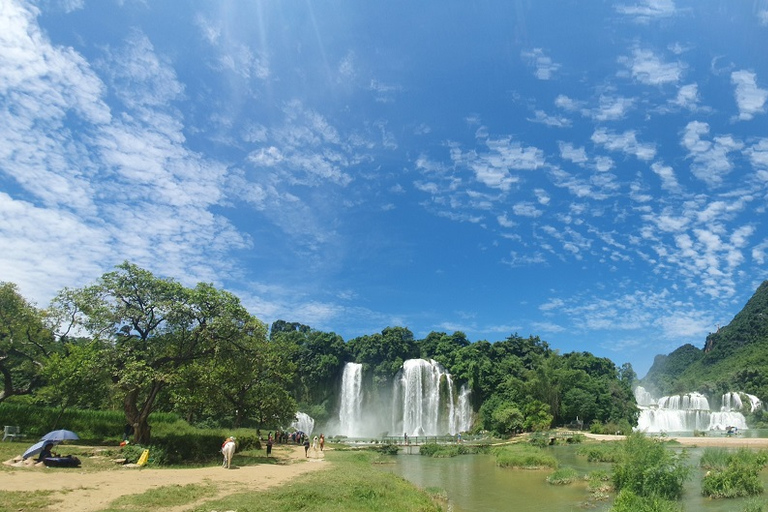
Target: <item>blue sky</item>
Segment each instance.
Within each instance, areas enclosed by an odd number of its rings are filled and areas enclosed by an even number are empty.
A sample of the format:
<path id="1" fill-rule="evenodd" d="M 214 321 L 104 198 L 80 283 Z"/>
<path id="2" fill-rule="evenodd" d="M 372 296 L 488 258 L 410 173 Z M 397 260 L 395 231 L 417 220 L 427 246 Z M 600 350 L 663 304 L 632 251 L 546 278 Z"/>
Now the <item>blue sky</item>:
<path id="1" fill-rule="evenodd" d="M 4 0 L 0 12 L 0 279 L 18 284 L 23 295 L 43 307 L 63 286 L 83 287 L 125 259 L 189 285 L 203 280 L 234 292 L 261 321 L 297 321 L 351 338 L 397 325 L 410 327 L 418 339 L 433 331 L 464 331 L 471 341 L 498 341 L 513 333 L 538 335 L 562 352 L 586 350 L 646 373 L 654 357 L 689 342 L 702 348 L 706 334 L 731 320 L 766 277 L 768 162 L 768 0 L 479 1 L 280 1 Z"/>

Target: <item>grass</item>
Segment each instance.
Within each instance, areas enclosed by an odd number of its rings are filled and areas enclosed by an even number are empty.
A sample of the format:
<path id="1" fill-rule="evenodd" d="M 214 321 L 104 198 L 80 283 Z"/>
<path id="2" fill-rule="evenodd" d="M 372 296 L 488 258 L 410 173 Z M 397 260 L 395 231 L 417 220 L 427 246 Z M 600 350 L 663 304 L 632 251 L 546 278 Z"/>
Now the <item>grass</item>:
<path id="1" fill-rule="evenodd" d="M 528 444 L 514 444 L 495 449 L 494 454 L 496 458 L 496 463 L 499 467 L 512 468 L 534 469 L 549 468 L 557 468 L 558 463 L 556 458 L 542 449 Z"/>
<path id="2" fill-rule="evenodd" d="M 157 510 L 170 507 L 176 507 L 193 503 L 207 497 L 214 497 L 217 489 L 211 484 L 203 485 L 193 484 L 183 486 L 173 485 L 151 489 L 141 494 L 124 496 L 114 501 L 104 512 L 142 512 L 148 510 Z"/>
<path id="3" fill-rule="evenodd" d="M 54 503 L 52 496 L 53 491 L 36 491 L 32 492 L 16 491 L 0 491 L 0 512 L 12 512 L 38 510 L 44 510 Z"/>
<path id="4" fill-rule="evenodd" d="M 574 468 L 568 467 L 563 467 L 556 470 L 550 475 L 546 479 L 549 484 L 554 485 L 567 485 L 571 483 L 578 478 L 578 472 Z"/>
<path id="5" fill-rule="evenodd" d="M 419 447 L 419 454 L 425 456 L 436 458 L 448 458 L 460 455 L 488 453 L 490 448 L 489 445 L 455 444 L 446 444 L 428 443 Z"/>
<path id="6" fill-rule="evenodd" d="M 373 469 L 371 462 L 377 454 L 361 451 L 327 453 L 326 459 L 335 462 L 330 468 L 303 476 L 301 481 L 262 492 L 249 492 L 234 494 L 220 499 L 207 502 L 202 506 L 193 509 L 194 512 L 209 512 L 213 510 L 236 510 L 240 512 L 291 512 L 299 510 L 310 510 L 318 512 L 441 512 L 440 503 L 445 495 L 435 490 L 429 492 L 420 490 L 401 477 L 390 473 Z"/>
<path id="7" fill-rule="evenodd" d="M 619 458 L 621 447 L 620 443 L 616 442 L 604 442 L 599 444 L 591 443 L 580 446 L 577 450 L 577 454 L 581 456 L 585 456 L 589 462 L 616 462 Z"/>

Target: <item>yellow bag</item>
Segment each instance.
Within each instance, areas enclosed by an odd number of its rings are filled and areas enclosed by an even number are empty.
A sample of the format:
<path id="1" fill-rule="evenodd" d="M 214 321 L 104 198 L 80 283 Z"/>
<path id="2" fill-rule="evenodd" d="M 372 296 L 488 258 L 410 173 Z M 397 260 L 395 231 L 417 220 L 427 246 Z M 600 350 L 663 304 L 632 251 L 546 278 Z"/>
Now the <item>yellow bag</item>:
<path id="1" fill-rule="evenodd" d="M 149 456 L 149 449 L 144 449 L 137 463 L 138 466 L 142 466 L 146 464 L 148 460 Z"/>

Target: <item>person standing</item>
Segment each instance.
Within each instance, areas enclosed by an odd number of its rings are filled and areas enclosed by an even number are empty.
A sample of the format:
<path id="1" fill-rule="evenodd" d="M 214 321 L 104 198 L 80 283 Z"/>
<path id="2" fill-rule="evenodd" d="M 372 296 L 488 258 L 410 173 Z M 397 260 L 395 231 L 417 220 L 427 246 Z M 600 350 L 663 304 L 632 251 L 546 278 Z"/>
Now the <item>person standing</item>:
<path id="1" fill-rule="evenodd" d="M 320 450 L 322 452 L 324 448 L 325 440 L 323 432 L 322 434 L 321 432 L 319 440 Z"/>
<path id="2" fill-rule="evenodd" d="M 310 445 L 310 442 L 308 437 L 305 437 L 304 439 L 304 443 L 303 443 L 305 450 L 305 457 L 309 458 L 308 457 L 308 453 Z"/>
<path id="3" fill-rule="evenodd" d="M 273 439 L 271 433 L 270 434 L 266 443 L 266 452 L 268 458 L 271 454 L 273 443 Z"/>

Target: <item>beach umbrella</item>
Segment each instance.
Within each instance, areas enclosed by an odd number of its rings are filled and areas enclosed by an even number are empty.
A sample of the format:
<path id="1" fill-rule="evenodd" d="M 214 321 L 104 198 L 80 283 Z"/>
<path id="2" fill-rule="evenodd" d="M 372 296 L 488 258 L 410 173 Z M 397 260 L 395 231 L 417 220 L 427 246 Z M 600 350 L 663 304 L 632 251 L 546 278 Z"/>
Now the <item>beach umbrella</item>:
<path id="1" fill-rule="evenodd" d="M 48 433 L 44 435 L 41 439 L 41 441 L 50 441 L 61 442 L 67 440 L 78 440 L 79 436 L 75 433 L 69 430 L 56 430 Z"/>
<path id="2" fill-rule="evenodd" d="M 42 440 L 28 448 L 23 454 L 22 457 L 24 459 L 34 456 L 40 453 L 47 444 L 51 444 L 58 445 L 59 441 Z"/>

